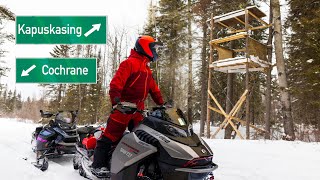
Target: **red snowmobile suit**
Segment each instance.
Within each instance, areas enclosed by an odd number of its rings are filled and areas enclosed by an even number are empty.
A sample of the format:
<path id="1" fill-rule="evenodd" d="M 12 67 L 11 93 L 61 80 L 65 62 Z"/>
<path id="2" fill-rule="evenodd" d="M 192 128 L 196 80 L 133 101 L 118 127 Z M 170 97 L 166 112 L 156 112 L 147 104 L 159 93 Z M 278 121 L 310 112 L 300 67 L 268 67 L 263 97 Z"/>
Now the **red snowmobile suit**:
<path id="1" fill-rule="evenodd" d="M 129 102 L 137 104 L 137 109 L 144 110 L 144 103 L 149 93 L 156 104 L 161 105 L 164 103 L 162 96 L 158 87 L 155 81 L 152 76 L 152 73 L 148 65 L 150 61 L 147 57 L 138 53 L 134 50 L 131 51 L 129 58 L 124 61 L 120 64 L 119 68 L 116 73 L 110 84 L 110 89 L 109 93 L 112 105 L 116 105 L 115 98 L 120 98 L 120 102 Z M 134 120 L 133 121 L 136 126 L 143 118 L 140 113 L 130 114 L 124 114 L 117 110 L 115 110 L 110 116 L 107 126 L 104 132 L 104 136 L 105 136 L 114 142 L 121 138 L 130 120 Z"/>

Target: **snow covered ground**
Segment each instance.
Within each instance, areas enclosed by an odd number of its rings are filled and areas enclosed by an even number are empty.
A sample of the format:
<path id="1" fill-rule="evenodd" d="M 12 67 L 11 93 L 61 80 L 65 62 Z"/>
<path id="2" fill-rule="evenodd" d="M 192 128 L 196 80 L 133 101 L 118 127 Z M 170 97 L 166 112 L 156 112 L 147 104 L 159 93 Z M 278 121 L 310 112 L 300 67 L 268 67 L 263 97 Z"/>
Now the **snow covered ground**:
<path id="1" fill-rule="evenodd" d="M 31 134 L 34 130 L 37 125 L 29 122 L 20 122 L 14 119 L 6 119 L 0 118 L 0 165 L 1 179 L 6 180 L 41 180 L 45 179 L 50 180 L 65 180 L 63 179 L 73 180 L 84 179 L 73 169 L 72 164 L 72 156 L 64 157 L 60 159 L 55 159 L 49 162 L 49 168 L 47 172 L 43 172 L 33 166 L 31 163 L 35 161 L 35 155 L 32 151 L 30 142 L 31 138 Z M 27 160 L 23 159 L 27 158 Z"/>
<path id="2" fill-rule="evenodd" d="M 215 172 L 216 180 L 320 180 L 320 143 L 314 143 L 295 142 L 277 141 L 253 141 L 233 140 L 211 139 L 206 140 L 214 152 L 214 161 L 219 165 L 219 169 Z M 58 159 L 51 160 L 49 163 L 49 169 L 45 172 L 40 171 L 31 165 L 34 160 L 34 155 L 31 150 L 30 139 L 32 132 L 37 125 L 29 122 L 20 122 L 14 119 L 8 119 L 0 118 L 0 165 L 1 179 L 19 180 L 22 179 L 50 179 L 56 180 L 66 179 L 70 180 L 77 179 L 84 179 L 72 168 L 72 156 L 68 156 Z"/>

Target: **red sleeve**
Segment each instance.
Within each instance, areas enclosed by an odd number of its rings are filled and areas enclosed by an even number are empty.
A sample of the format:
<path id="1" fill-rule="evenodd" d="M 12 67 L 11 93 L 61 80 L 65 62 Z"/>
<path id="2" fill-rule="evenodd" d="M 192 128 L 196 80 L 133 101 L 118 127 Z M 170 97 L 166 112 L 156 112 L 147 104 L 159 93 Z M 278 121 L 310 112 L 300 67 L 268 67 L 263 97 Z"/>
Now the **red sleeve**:
<path id="1" fill-rule="evenodd" d="M 128 61 L 126 60 L 121 63 L 118 69 L 110 83 L 110 88 L 109 93 L 112 105 L 114 105 L 116 104 L 115 99 L 117 97 L 121 99 L 121 93 L 125 84 L 131 73 L 131 67 Z"/>
<path id="2" fill-rule="evenodd" d="M 149 92 L 154 102 L 158 105 L 163 105 L 164 103 L 160 90 L 156 83 L 156 81 L 152 78 L 151 77 L 150 88 Z"/>

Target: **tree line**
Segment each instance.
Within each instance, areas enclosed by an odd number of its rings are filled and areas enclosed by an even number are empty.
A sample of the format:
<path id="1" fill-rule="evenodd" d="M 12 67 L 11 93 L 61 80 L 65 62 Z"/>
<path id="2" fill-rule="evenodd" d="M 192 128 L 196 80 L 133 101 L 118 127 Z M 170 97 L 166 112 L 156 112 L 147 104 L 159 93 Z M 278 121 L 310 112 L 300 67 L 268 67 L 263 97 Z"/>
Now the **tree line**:
<path id="1" fill-rule="evenodd" d="M 211 82 L 208 81 L 208 61 L 210 54 L 210 48 L 209 43 L 211 30 L 208 21 L 212 16 L 216 16 L 253 5 L 269 7 L 269 17 L 274 26 L 257 32 L 251 35 L 269 45 L 268 54 L 269 61 L 274 63 L 272 68 L 265 73 L 251 73 L 250 80 L 250 122 L 267 130 L 268 134 L 256 138 L 278 139 L 278 133 L 284 133 L 287 140 L 320 141 L 320 122 L 319 115 L 320 103 L 319 86 L 320 66 L 319 39 L 320 5 L 319 1 L 305 1 L 291 0 L 284 4 L 279 4 L 279 0 L 257 0 L 253 1 L 243 0 L 226 1 L 218 0 L 155 0 L 150 2 L 146 23 L 141 34 L 151 35 L 164 43 L 164 47 L 160 52 L 160 61 L 151 64 L 154 76 L 166 100 L 174 100 L 176 106 L 180 107 L 186 114 L 189 120 L 200 123 L 200 134 L 203 135 L 207 127 L 205 123 L 207 115 L 207 84 L 211 83 L 212 91 L 225 110 L 229 112 L 245 89 L 244 74 L 226 74 L 218 72 L 211 72 Z M 48 84 L 42 85 L 45 91 L 40 99 L 35 101 L 51 110 L 66 109 L 80 109 L 80 122 L 86 124 L 105 121 L 111 107 L 108 95 L 108 85 L 120 62 L 129 56 L 129 48 L 134 45 L 126 28 L 117 28 L 113 34 L 108 34 L 108 42 L 106 46 L 86 45 L 64 45 L 56 46 L 50 53 L 52 57 L 95 57 L 98 61 L 98 79 L 97 84 L 83 84 L 79 85 L 71 84 Z M 212 126 L 217 126 L 222 122 L 224 117 L 216 113 L 212 113 L 210 121 Z M 286 5 L 289 9 L 284 26 L 281 25 L 280 5 Z M 232 129 L 226 127 L 224 138 L 231 138 Z M 241 119 L 245 118 L 245 108 L 242 108 L 237 115 Z M 222 35 L 228 33 L 215 28 L 214 35 Z M 236 48 L 245 42 L 238 42 L 227 45 Z M 280 44 L 284 44 L 284 48 L 281 52 L 277 50 Z M 153 105 L 152 100 L 148 99 L 146 103 L 149 107 Z M 279 37 L 283 32 L 285 37 L 279 42 Z M 29 101 L 22 102 L 22 108 L 24 103 L 33 103 L 29 97 Z M 213 59 L 217 59 L 216 52 Z M 277 74 L 271 72 L 276 69 Z"/>

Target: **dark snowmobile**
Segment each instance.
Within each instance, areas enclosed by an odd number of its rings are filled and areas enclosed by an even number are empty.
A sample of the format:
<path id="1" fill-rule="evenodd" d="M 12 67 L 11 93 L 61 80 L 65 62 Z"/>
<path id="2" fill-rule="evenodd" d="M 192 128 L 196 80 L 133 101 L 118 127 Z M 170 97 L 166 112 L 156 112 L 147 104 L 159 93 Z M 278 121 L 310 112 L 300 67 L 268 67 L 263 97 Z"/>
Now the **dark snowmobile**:
<path id="1" fill-rule="evenodd" d="M 159 179 L 170 180 L 174 179 L 185 180 L 193 180 L 214 179 L 213 172 L 218 166 L 212 162 L 213 154 L 209 146 L 193 132 L 192 126 L 185 118 L 180 109 L 160 107 L 156 107 L 151 111 L 147 111 L 143 112 L 145 118 L 141 123 L 130 132 L 126 132 L 119 143 L 115 143 L 110 162 L 110 172 L 98 177 L 91 172 L 91 165 L 93 158 L 93 153 L 94 149 L 87 149 L 89 140 L 94 138 L 92 135 L 93 131 L 88 134 L 89 139 L 84 143 L 77 144 L 77 152 L 74 158 L 74 168 L 79 170 L 80 175 L 90 179 L 99 179 L 126 180 L 139 179 L 154 180 Z M 134 107 L 128 112 L 140 113 Z M 93 140 L 90 147 L 94 147 L 95 140 Z M 128 107 L 123 107 L 123 109 L 131 109 Z"/>
<path id="2" fill-rule="evenodd" d="M 41 120 L 38 122 L 43 122 L 48 120 L 48 124 L 36 128 L 36 129 L 32 134 L 32 139 L 31 141 L 33 150 L 36 154 L 36 161 L 34 165 L 43 171 L 48 168 L 48 158 L 60 157 L 65 154 L 73 154 L 77 151 L 75 147 L 78 137 L 76 121 L 78 115 L 78 111 L 66 111 L 68 112 L 60 111 L 57 113 L 43 112 L 45 111 L 40 110 L 41 116 Z"/>

